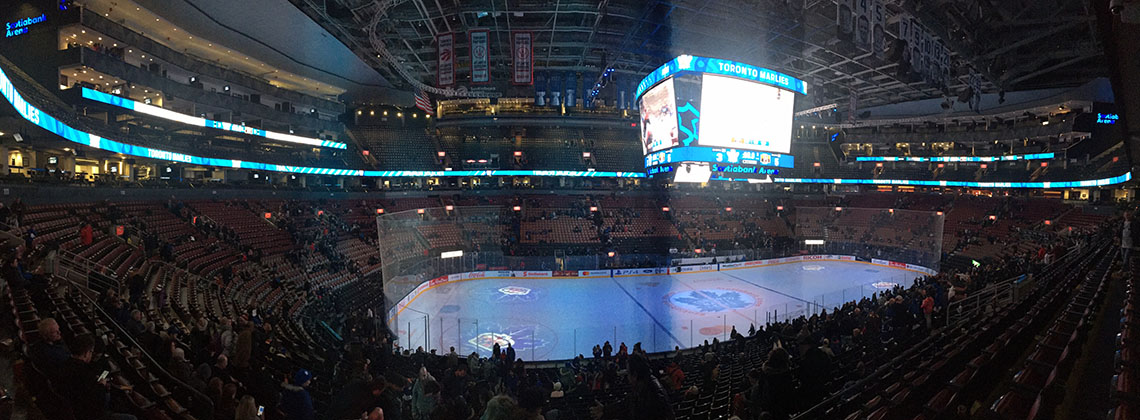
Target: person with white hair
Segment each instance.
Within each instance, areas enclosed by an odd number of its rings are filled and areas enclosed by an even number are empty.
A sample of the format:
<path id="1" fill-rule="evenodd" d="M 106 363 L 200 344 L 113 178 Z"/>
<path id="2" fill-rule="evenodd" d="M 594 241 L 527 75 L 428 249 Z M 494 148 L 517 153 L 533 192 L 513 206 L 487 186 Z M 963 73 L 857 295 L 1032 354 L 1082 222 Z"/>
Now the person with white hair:
<path id="1" fill-rule="evenodd" d="M 185 383 L 190 381 L 193 369 L 192 365 L 186 360 L 185 352 L 182 348 L 176 347 L 171 350 L 171 357 L 167 367 L 169 373 L 175 378 Z"/>

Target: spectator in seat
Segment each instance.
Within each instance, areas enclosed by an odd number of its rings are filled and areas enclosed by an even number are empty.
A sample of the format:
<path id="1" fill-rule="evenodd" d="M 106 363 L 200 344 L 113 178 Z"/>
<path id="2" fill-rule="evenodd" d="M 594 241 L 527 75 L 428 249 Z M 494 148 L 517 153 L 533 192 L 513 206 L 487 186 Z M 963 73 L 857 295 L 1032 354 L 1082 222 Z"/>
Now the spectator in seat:
<path id="1" fill-rule="evenodd" d="M 233 383 L 228 383 L 223 386 L 222 396 L 216 407 L 216 414 L 213 420 L 232 420 L 236 414 L 238 403 L 236 396 L 237 392 L 237 385 Z"/>
<path id="2" fill-rule="evenodd" d="M 453 369 L 451 374 L 444 384 L 443 395 L 446 398 L 454 398 L 463 396 L 466 392 L 470 378 L 468 376 L 468 369 L 466 365 L 459 365 Z"/>
<path id="3" fill-rule="evenodd" d="M 685 378 L 685 374 L 676 361 L 673 361 L 666 369 L 666 374 L 672 391 L 676 392 L 681 390 Z"/>
<path id="4" fill-rule="evenodd" d="M 91 223 L 85 223 L 79 230 L 80 241 L 81 245 L 86 246 L 90 245 L 93 241 L 94 232 Z"/>
<path id="5" fill-rule="evenodd" d="M 94 354 L 95 340 L 89 335 L 82 335 L 72 339 L 69 348 L 71 354 L 69 359 L 62 363 L 60 370 L 63 374 L 56 383 L 59 388 L 57 392 L 68 397 L 74 414 L 79 418 L 106 420 L 136 420 L 133 415 L 107 412 L 110 399 L 108 387 L 108 378 L 100 379 L 101 372 L 91 364 Z"/>
<path id="6" fill-rule="evenodd" d="M 258 407 L 253 397 L 249 395 L 244 395 L 240 400 L 237 405 L 234 415 L 234 420 L 259 420 L 258 411 Z"/>
<path id="7" fill-rule="evenodd" d="M 168 365 L 168 370 L 173 377 L 183 382 L 190 382 L 192 373 L 191 364 L 186 359 L 184 350 L 181 348 L 173 348 L 170 361 Z"/>
<path id="8" fill-rule="evenodd" d="M 517 418 L 519 408 L 513 399 L 506 395 L 499 395 L 492 398 L 488 401 L 487 406 L 480 420 L 513 420 Z"/>
<path id="9" fill-rule="evenodd" d="M 239 325 L 240 330 L 235 341 L 233 355 L 232 353 L 234 369 L 240 372 L 246 371 L 249 367 L 249 363 L 252 351 L 253 341 L 252 335 L 253 331 L 252 324 L 242 321 Z"/>
<path id="10" fill-rule="evenodd" d="M 653 419 L 670 420 L 675 418 L 664 387 L 660 383 L 652 374 L 652 370 L 647 359 L 640 355 L 634 355 L 629 359 L 628 378 L 631 388 L 624 401 L 607 406 L 597 403 L 589 410 L 593 419 Z"/>
<path id="11" fill-rule="evenodd" d="M 441 388 L 439 384 L 425 368 L 421 366 L 418 378 L 413 387 L 413 392 L 411 404 L 412 414 L 412 420 L 429 420 L 432 416 L 439 404 L 441 395 Z"/>
<path id="12" fill-rule="evenodd" d="M 70 352 L 62 341 L 62 337 L 58 323 L 52 318 L 43 318 L 37 325 L 37 329 L 40 339 L 29 348 L 29 355 L 33 363 L 40 369 L 54 378 L 56 373 L 54 370 L 71 357 Z"/>
<path id="13" fill-rule="evenodd" d="M 550 395 L 550 399 L 554 399 L 563 398 L 565 394 L 562 388 L 562 382 L 555 382 L 553 385 L 553 389 Z"/>
<path id="14" fill-rule="evenodd" d="M 762 366 L 766 392 L 764 405 L 773 420 L 781 420 L 788 419 L 793 410 L 797 394 L 790 362 L 790 353 L 777 343 L 777 346 L 770 351 L 767 361 Z"/>
<path id="15" fill-rule="evenodd" d="M 212 368 L 206 363 L 200 363 L 197 367 L 187 384 L 196 390 L 206 393 L 207 389 L 207 385 L 212 375 Z"/>
<path id="16" fill-rule="evenodd" d="M 350 382 L 333 395 L 327 414 L 328 418 L 341 419 L 351 418 L 381 405 L 380 395 L 385 391 L 387 384 L 383 377 L 369 382 L 355 380 Z"/>
<path id="17" fill-rule="evenodd" d="M 280 408 L 285 415 L 285 420 L 315 420 L 316 418 L 312 399 L 307 389 L 313 378 L 311 372 L 304 369 L 300 369 L 294 374 L 292 383 L 282 383 L 283 390 Z"/>
<path id="18" fill-rule="evenodd" d="M 130 335 L 138 337 L 147 330 L 143 321 L 143 315 L 142 311 L 135 309 L 130 312 L 130 317 L 127 321 L 125 326 Z"/>
<path id="19" fill-rule="evenodd" d="M 232 382 L 234 381 L 229 371 L 229 364 L 228 357 L 221 353 L 216 359 L 215 363 L 212 368 L 212 372 L 215 378 L 220 378 L 224 382 Z"/>

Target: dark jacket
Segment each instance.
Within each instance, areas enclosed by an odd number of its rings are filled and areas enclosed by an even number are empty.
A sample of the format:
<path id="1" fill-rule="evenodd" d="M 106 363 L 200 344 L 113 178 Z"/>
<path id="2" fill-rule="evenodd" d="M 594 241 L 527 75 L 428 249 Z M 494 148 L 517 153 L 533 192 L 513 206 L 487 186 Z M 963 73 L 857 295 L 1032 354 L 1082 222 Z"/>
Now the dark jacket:
<path id="1" fill-rule="evenodd" d="M 656 378 L 649 378 L 649 380 L 640 382 L 631 389 L 625 400 L 621 403 L 607 406 L 604 411 L 602 419 L 624 419 L 628 420 L 637 419 L 648 419 L 671 420 L 675 418 L 665 389 Z"/>
<path id="2" fill-rule="evenodd" d="M 795 387 L 793 375 L 790 369 L 786 368 L 774 368 L 764 365 L 763 372 L 765 391 L 764 406 L 771 415 L 772 420 L 788 419 L 794 408 L 794 403 L 797 397 L 797 392 Z"/>
<path id="3" fill-rule="evenodd" d="M 70 358 L 60 366 L 60 372 L 65 373 L 56 380 L 57 393 L 68 398 L 73 412 L 77 418 L 84 418 L 97 419 L 103 417 L 106 411 L 106 403 L 109 393 L 106 387 L 97 382 L 98 377 L 100 373 L 90 364 L 74 358 Z"/>
<path id="4" fill-rule="evenodd" d="M 308 390 L 302 387 L 290 384 L 282 384 L 283 389 L 279 408 L 285 415 L 285 419 L 290 420 L 315 420 L 316 418 L 312 400 Z"/>

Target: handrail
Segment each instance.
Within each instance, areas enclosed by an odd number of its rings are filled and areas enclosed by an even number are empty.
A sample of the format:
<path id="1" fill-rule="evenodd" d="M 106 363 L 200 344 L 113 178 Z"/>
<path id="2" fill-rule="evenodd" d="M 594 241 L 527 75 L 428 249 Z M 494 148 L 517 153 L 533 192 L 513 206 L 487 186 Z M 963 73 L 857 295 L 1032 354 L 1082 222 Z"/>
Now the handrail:
<path id="1" fill-rule="evenodd" d="M 172 381 L 175 385 L 188 391 L 207 403 L 209 408 L 209 412 L 214 412 L 214 405 L 212 400 L 204 393 L 183 382 L 171 374 L 147 352 L 145 348 L 138 343 L 131 334 L 130 334 L 107 313 L 100 306 L 97 301 L 82 290 L 80 286 L 65 278 L 62 280 L 67 280 L 69 285 L 77 288 L 76 293 L 89 301 L 92 307 L 100 313 L 108 324 L 113 326 L 119 333 L 121 337 L 128 341 L 152 364 L 154 368 L 164 376 Z"/>
<path id="2" fill-rule="evenodd" d="M 955 317 L 959 319 L 974 314 L 978 309 L 983 308 L 987 305 L 996 301 L 1001 300 L 1007 303 L 1016 301 L 1016 292 L 1013 287 L 1014 282 L 1023 277 L 1028 276 L 1025 274 L 1021 274 L 991 285 L 959 301 L 953 302 L 949 302 L 946 307 L 946 326 L 952 325 L 955 321 Z"/>

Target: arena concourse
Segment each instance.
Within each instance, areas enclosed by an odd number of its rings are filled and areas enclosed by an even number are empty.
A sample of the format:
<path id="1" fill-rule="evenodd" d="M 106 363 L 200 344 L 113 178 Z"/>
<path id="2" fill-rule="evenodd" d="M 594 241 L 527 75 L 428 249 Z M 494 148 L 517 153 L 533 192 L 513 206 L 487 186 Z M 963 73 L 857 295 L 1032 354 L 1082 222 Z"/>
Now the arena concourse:
<path id="1" fill-rule="evenodd" d="M 1132 0 L 1029 2 L 560 0 L 556 1 L 212 0 L 13 0 L 0 3 L 0 156 L 0 420 L 383 420 L 1140 419 L 1140 279 L 1136 164 L 1140 151 L 1140 2 Z"/>

